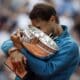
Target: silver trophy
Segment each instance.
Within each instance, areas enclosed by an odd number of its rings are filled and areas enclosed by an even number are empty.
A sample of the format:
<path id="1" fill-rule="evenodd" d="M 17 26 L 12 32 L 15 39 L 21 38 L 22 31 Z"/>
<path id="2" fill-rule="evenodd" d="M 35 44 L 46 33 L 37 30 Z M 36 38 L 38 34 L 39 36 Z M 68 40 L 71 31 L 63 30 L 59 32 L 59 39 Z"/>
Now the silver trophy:
<path id="1" fill-rule="evenodd" d="M 40 42 L 41 43 L 36 45 L 39 47 L 44 51 L 48 53 L 48 55 L 52 54 L 56 51 L 58 50 L 58 46 L 57 45 L 54 41 L 53 39 L 52 39 L 46 34 L 37 28 L 31 25 L 32 26 L 28 26 L 25 30 L 21 30 L 22 36 L 22 40 L 23 42 L 27 42 L 28 43 L 29 42 L 36 37 L 37 38 L 38 38 Z"/>

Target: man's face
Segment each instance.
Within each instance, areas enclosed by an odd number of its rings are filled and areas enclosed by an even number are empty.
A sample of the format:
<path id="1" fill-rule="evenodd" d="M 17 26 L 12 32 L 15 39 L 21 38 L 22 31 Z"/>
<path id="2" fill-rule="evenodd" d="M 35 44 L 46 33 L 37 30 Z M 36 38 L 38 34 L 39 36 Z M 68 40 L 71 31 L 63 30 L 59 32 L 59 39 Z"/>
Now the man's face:
<path id="1" fill-rule="evenodd" d="M 46 21 L 38 19 L 39 20 L 33 19 L 35 20 L 30 20 L 32 21 L 32 25 L 39 29 L 45 33 L 49 35 L 52 31 L 53 27 L 52 29 L 52 23 L 51 25 L 50 21 Z"/>

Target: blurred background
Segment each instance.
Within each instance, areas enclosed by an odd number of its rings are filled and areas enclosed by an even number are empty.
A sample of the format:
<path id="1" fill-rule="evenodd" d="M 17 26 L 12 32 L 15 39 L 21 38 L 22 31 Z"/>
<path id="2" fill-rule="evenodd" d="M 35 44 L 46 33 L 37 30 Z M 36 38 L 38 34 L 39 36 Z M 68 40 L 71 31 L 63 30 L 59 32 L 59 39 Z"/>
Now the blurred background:
<path id="1" fill-rule="evenodd" d="M 34 5 L 38 3 L 49 3 L 53 6 L 54 6 L 58 14 L 61 26 L 62 25 L 66 25 L 68 28 L 68 30 L 72 37 L 75 39 L 79 46 L 79 50 L 80 48 L 80 0 L 0 0 L 0 45 L 1 47 L 2 43 L 10 38 L 10 34 L 14 32 L 16 32 L 14 31 L 18 28 L 24 28 L 29 24 L 31 23 L 28 16 Z M 0 50 L 0 80 L 14 80 L 15 76 L 15 74 L 8 69 L 4 64 L 5 58 L 5 56 L 1 49 Z M 76 72 L 72 74 L 74 75 L 72 75 L 70 80 L 80 80 L 80 64 L 76 71 Z"/>

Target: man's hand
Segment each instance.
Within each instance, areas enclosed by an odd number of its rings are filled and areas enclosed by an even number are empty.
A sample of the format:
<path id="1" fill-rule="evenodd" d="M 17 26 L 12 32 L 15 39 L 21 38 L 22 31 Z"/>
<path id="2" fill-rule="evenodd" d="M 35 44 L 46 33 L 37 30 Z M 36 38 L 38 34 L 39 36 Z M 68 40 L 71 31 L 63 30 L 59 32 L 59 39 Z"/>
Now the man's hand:
<path id="1" fill-rule="evenodd" d="M 20 36 L 20 32 L 21 31 L 17 30 L 16 34 L 11 34 L 11 39 L 16 47 L 20 49 L 22 48 L 21 41 L 20 40 L 21 34 Z"/>

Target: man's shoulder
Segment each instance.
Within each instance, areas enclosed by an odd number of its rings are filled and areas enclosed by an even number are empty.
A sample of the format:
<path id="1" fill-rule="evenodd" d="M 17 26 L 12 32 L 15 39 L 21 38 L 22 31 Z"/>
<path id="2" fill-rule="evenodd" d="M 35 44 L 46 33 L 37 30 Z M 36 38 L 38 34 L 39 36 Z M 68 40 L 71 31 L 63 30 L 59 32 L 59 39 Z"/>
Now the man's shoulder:
<path id="1" fill-rule="evenodd" d="M 61 40 L 60 45 L 61 50 L 65 51 L 63 50 L 65 50 L 69 51 L 73 53 L 79 53 L 79 47 L 75 40 L 71 37 L 69 36 L 70 37 L 65 37 L 65 38 Z"/>
<path id="2" fill-rule="evenodd" d="M 78 46 L 78 45 L 74 39 L 70 36 L 66 36 L 68 37 L 64 37 L 64 38 L 60 40 L 60 44 L 63 46 L 66 45 L 64 46 L 68 45 L 73 46 Z"/>

